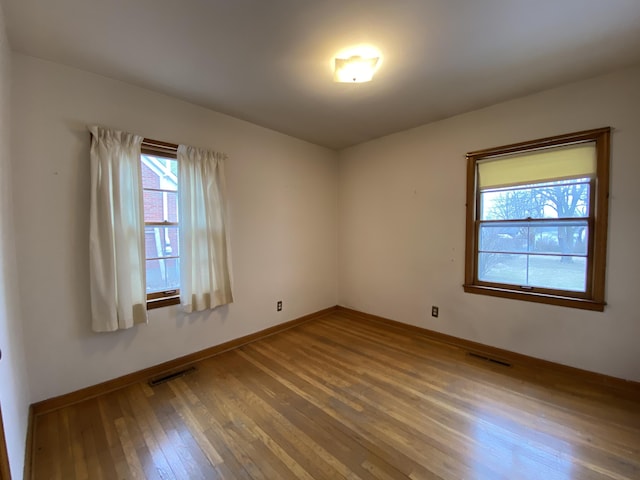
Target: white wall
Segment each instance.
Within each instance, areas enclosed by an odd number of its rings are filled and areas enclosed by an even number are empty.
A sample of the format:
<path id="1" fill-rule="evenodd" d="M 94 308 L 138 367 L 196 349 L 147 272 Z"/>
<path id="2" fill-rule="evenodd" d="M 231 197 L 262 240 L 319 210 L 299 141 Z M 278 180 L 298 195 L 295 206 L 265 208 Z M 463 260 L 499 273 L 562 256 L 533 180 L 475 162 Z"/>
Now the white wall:
<path id="1" fill-rule="evenodd" d="M 91 385 L 248 334 L 337 304 L 337 153 L 155 92 L 64 66 L 14 54 L 13 154 L 17 251 L 31 388 L 31 401 L 37 401 Z M 235 303 L 206 314 L 183 315 L 177 306 L 150 311 L 150 324 L 115 333 L 91 333 L 88 276 L 89 136 L 86 125 L 99 124 L 140 134 L 155 139 L 212 148 L 228 153 L 227 180 L 230 197 L 231 240 Z M 275 312 L 276 300 L 284 301 L 284 311 Z"/>
<path id="2" fill-rule="evenodd" d="M 640 162 L 637 155 L 640 134 L 640 67 L 554 89 L 378 139 L 346 150 L 339 155 L 339 292 L 341 305 L 505 349 L 609 375 L 640 381 L 640 315 L 637 303 L 640 280 Z M 463 293 L 464 267 L 466 152 L 538 138 L 606 126 L 613 126 L 610 212 L 606 310 L 601 313 Z M 430 317 L 430 305 L 440 306 L 440 318 Z"/>
<path id="3" fill-rule="evenodd" d="M 23 302 L 0 315 L 0 335 L 10 335 L 9 344 L 20 346 L 19 322 L 6 322 L 22 310 L 32 402 L 62 394 L 233 339 L 338 303 L 364 311 L 522 353 L 623 378 L 640 380 L 640 354 L 636 346 L 640 333 L 640 316 L 634 309 L 635 288 L 640 282 L 640 255 L 636 247 L 640 232 L 639 162 L 635 159 L 636 139 L 640 137 L 640 68 L 632 69 L 537 94 L 403 132 L 336 153 L 251 124 L 144 89 L 49 62 L 13 54 L 12 173 L 18 268 L 12 266 L 11 239 L 3 237 L 2 252 L 4 278 L 18 279 Z M 235 304 L 208 314 L 182 315 L 177 306 L 151 311 L 150 324 L 119 333 L 97 334 L 90 332 L 88 274 L 89 135 L 85 125 L 96 123 L 126 130 L 157 139 L 225 150 L 231 158 L 228 165 Z M 464 265 L 465 153 L 477 149 L 607 125 L 614 127 L 607 293 L 608 308 L 600 313 L 466 294 L 462 290 Z M 24 416 L 26 389 L 15 386 L 7 403 Z M 3 233 L 11 211 L 3 196 Z M 441 307 L 439 320 L 429 316 L 431 304 Z M 15 369 L 16 385 L 24 383 L 24 369 Z M 8 428 L 19 439 L 25 424 Z M 275 301 L 284 300 L 284 312 L 275 313 Z M 11 284 L 5 296 L 16 299 Z"/>
<path id="4" fill-rule="evenodd" d="M 12 476 L 17 479 L 22 477 L 26 434 L 28 419 L 29 393 L 25 361 L 22 322 L 23 318 L 20 311 L 17 284 L 18 272 L 15 260 L 15 246 L 12 204 L 11 156 L 9 147 L 10 131 L 10 88 L 11 76 L 10 71 L 11 55 L 5 33 L 4 18 L 0 10 L 0 348 L 2 352 L 0 363 L 0 401 Z"/>

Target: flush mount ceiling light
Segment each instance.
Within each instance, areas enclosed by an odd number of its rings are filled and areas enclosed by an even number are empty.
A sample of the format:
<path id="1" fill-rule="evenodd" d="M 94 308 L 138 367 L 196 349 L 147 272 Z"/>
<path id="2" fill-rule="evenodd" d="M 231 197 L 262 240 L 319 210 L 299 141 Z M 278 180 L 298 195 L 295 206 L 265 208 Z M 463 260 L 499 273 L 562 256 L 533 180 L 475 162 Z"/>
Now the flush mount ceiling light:
<path id="1" fill-rule="evenodd" d="M 374 74 L 379 66 L 380 55 L 370 47 L 365 49 L 360 47 L 346 51 L 335 57 L 334 81 L 345 83 L 359 83 L 371 81 Z"/>

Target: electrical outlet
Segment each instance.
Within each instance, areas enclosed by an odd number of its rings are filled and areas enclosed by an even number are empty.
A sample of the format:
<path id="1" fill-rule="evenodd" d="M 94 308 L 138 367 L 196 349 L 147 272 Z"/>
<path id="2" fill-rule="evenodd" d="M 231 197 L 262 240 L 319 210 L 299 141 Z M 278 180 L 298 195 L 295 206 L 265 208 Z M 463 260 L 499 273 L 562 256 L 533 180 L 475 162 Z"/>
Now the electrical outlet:
<path id="1" fill-rule="evenodd" d="M 282 311 L 283 306 L 283 302 L 281 301 L 277 301 L 277 311 Z"/>
<path id="2" fill-rule="evenodd" d="M 435 306 L 432 306 L 432 310 L 431 312 L 432 316 L 437 318 L 439 315 L 439 307 Z"/>

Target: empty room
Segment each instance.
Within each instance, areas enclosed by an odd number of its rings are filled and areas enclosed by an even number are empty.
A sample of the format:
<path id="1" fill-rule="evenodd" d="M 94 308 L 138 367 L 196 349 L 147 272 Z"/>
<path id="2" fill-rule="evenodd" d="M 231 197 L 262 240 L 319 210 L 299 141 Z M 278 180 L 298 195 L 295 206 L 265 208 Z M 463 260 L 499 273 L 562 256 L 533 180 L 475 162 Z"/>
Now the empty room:
<path id="1" fill-rule="evenodd" d="M 640 311 L 635 304 L 640 277 L 640 139 L 640 1 L 267 0 L 0 0 L 0 480 L 247 479 L 640 480 Z"/>

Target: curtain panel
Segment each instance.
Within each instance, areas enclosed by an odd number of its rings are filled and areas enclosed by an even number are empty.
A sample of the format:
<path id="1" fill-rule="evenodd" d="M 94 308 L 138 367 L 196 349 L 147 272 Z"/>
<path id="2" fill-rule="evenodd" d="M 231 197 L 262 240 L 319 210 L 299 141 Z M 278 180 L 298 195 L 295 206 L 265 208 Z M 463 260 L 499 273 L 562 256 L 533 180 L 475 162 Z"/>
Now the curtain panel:
<path id="1" fill-rule="evenodd" d="M 147 322 L 146 298 L 146 281 L 143 208 L 141 181 L 140 150 L 143 137 L 92 125 L 89 129 L 92 135 L 90 155 L 91 169 L 90 242 L 90 282 L 92 317 L 92 327 L 97 333 L 129 328 L 136 324 Z"/>
<path id="2" fill-rule="evenodd" d="M 180 241 L 181 257 L 181 302 L 185 312 L 200 311 L 233 302 L 230 271 L 230 261 L 226 210 L 226 191 L 224 171 L 224 163 L 226 158 L 224 154 L 188 146 L 179 145 L 177 155 L 178 161 Z"/>

